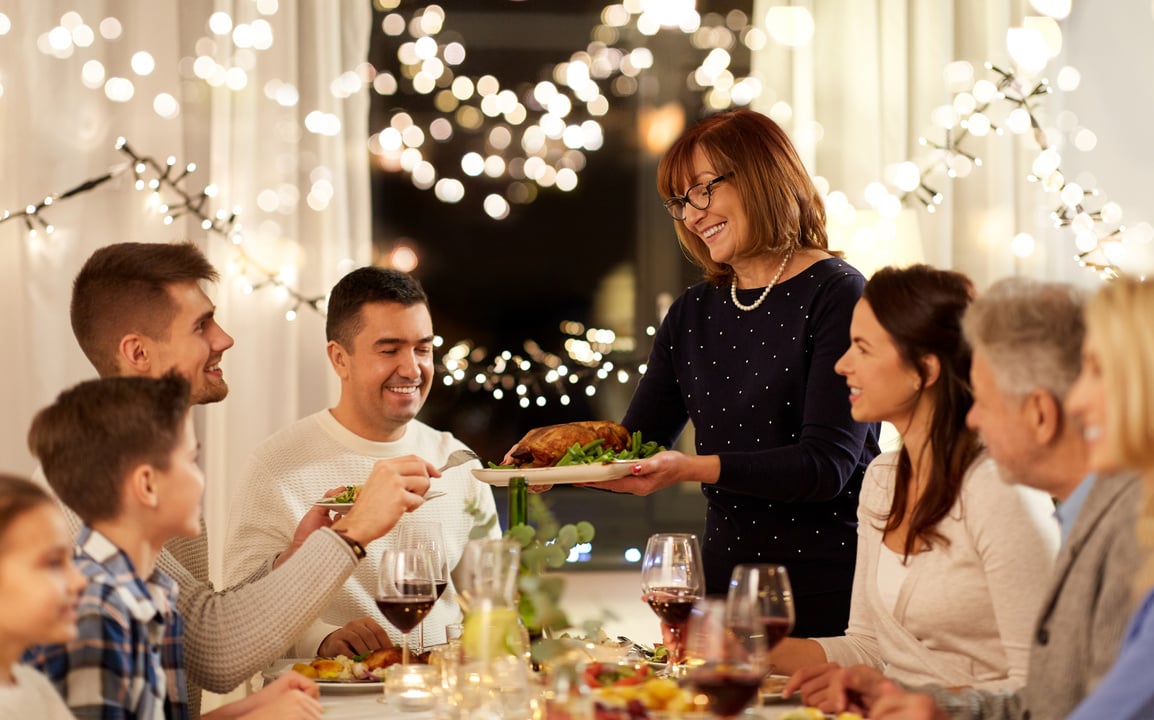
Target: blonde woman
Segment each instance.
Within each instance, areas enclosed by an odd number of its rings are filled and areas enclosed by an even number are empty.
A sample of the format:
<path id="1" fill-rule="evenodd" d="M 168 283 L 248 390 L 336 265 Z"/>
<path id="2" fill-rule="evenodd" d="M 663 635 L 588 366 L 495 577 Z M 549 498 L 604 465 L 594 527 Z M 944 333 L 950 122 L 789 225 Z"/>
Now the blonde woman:
<path id="1" fill-rule="evenodd" d="M 1100 473 L 1130 466 L 1143 472 L 1145 498 L 1138 522 L 1139 541 L 1148 553 L 1154 538 L 1154 414 L 1154 283 L 1122 278 L 1104 287 L 1091 301 L 1086 310 L 1087 328 L 1081 372 L 1067 400 L 1069 411 L 1083 429 L 1093 467 Z M 1117 720 L 1154 718 L 1154 684 L 1149 673 L 1154 661 L 1154 563 L 1148 554 L 1143 568 L 1136 577 L 1135 591 L 1142 598 L 1124 637 L 1122 647 L 1113 668 L 1096 688 L 1075 710 L 1070 720 Z"/>

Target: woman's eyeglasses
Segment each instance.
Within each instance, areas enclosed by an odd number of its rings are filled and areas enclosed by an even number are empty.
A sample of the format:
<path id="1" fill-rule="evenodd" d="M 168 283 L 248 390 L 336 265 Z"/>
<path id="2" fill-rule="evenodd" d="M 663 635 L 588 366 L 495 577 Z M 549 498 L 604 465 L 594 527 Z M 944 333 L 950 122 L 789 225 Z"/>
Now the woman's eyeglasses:
<path id="1" fill-rule="evenodd" d="M 681 221 L 685 220 L 685 206 L 688 204 L 699 210 L 706 210 L 710 205 L 714 186 L 730 177 L 732 173 L 721 175 L 707 182 L 694 185 L 689 188 L 685 195 L 672 197 L 664 201 L 663 205 L 674 219 Z"/>

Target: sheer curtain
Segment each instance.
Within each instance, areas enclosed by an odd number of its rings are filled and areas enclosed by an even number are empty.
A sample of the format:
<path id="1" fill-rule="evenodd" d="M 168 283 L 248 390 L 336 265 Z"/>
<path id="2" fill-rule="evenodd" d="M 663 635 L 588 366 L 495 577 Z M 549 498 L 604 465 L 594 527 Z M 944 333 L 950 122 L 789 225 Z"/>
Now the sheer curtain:
<path id="1" fill-rule="evenodd" d="M 210 207 L 238 210 L 244 248 L 251 258 L 307 297 L 322 296 L 351 267 L 368 262 L 371 253 L 369 180 L 366 151 L 368 98 L 364 83 L 352 83 L 352 94 L 334 93 L 332 82 L 367 59 L 372 7 L 366 2 L 152 0 L 133 2 L 14 0 L 0 8 L 12 25 L 0 41 L 0 211 L 20 209 L 100 175 L 126 159 L 113 149 L 117 136 L 124 136 L 138 154 L 199 165 L 185 185 L 197 193 L 210 181 L 220 189 Z M 225 402 L 196 411 L 208 486 L 206 509 L 213 569 L 219 570 L 230 489 L 253 445 L 300 417 L 331 404 L 336 392 L 324 353 L 323 317 L 303 306 L 291 323 L 285 316 L 296 304 L 283 291 L 258 286 L 269 277 L 239 262 L 229 240 L 204 231 L 194 219 L 177 218 L 170 226 L 148 203 L 149 192 L 135 192 L 130 173 L 96 189 L 52 205 L 42 214 L 56 232 L 31 238 L 22 221 L 0 224 L 0 331 L 7 340 L 0 375 L 0 469 L 27 474 L 34 464 L 24 445 L 32 414 L 69 385 L 96 375 L 72 338 L 68 315 L 72 279 L 87 257 L 100 246 L 121 241 L 167 242 L 190 238 L 198 243 L 221 272 L 223 280 L 211 291 L 221 324 L 237 341 L 221 363 L 232 391 Z M 75 25 L 71 10 L 92 30 L 93 40 L 62 59 L 40 52 L 37 39 L 60 24 Z M 82 71 L 90 61 L 100 61 L 107 77 L 130 78 L 136 91 L 128 102 L 115 102 L 82 82 Z M 244 87 L 212 86 L 193 73 L 197 55 L 212 57 L 222 68 L 243 67 Z M 159 93 L 168 93 L 180 103 L 180 115 L 166 120 L 152 108 Z M 267 49 L 246 48 L 245 30 L 263 33 L 266 21 L 273 41 Z M 236 31 L 215 36 L 207 23 L 215 12 L 227 12 Z M 140 51 L 150 53 L 156 68 L 147 76 L 134 73 L 131 58 Z M 117 17 L 123 33 L 112 41 L 101 36 L 101 20 Z M 326 126 L 323 136 L 305 128 L 312 112 L 327 114 L 311 118 Z M 71 32 L 83 42 L 84 30 Z"/>
<path id="2" fill-rule="evenodd" d="M 922 166 L 927 151 L 916 143 L 920 135 L 940 142 L 943 133 L 930 127 L 931 111 L 954 100 L 943 73 L 947 64 L 960 59 L 972 63 L 977 78 L 987 77 L 982 67 L 986 60 L 1008 67 L 1007 30 L 1036 13 L 1026 0 L 756 0 L 753 14 L 763 24 L 771 6 L 804 6 L 813 15 L 815 30 L 812 42 L 795 50 L 772 41 L 753 57 L 753 71 L 770 90 L 755 108 L 768 113 L 778 100 L 790 103 L 793 113 L 786 125 L 811 171 L 830 180 L 831 189 L 843 191 L 862 208 L 865 185 L 883 178 L 886 166 L 910 159 Z M 1001 277 L 1016 273 L 1093 285 L 1095 276 L 1076 265 L 1072 233 L 1055 229 L 1048 215 L 1059 202 L 1026 179 L 1038 150 L 1027 136 L 991 136 L 967 140 L 966 147 L 984 160 L 967 178 L 934 182 L 945 199 L 935 215 L 916 208 L 920 257 L 931 263 L 967 272 L 981 288 Z M 1150 157 L 1149 143 L 1138 142 L 1146 133 L 1138 109 L 1154 103 L 1154 87 L 1129 81 L 1154 65 L 1150 3 L 1138 0 L 1105 4 L 1074 0 L 1071 16 L 1060 22 L 1064 37 L 1063 51 L 1042 73 L 1053 81 L 1060 67 L 1070 63 L 1082 72 L 1082 87 L 1070 93 L 1058 92 L 1041 100 L 1039 117 L 1045 127 L 1057 126 L 1065 110 L 1098 134 L 1099 147 L 1087 154 L 1074 150 L 1068 138 L 1060 150 L 1067 175 L 1090 170 L 1100 186 L 1127 208 L 1127 222 L 1151 218 L 1136 190 L 1149 185 L 1149 164 L 1136 161 L 1136 153 Z M 1033 234 L 1038 244 L 1033 256 L 1016 260 L 1009 250 L 1010 240 L 1021 231 Z M 822 129 L 812 133 L 814 120 Z"/>

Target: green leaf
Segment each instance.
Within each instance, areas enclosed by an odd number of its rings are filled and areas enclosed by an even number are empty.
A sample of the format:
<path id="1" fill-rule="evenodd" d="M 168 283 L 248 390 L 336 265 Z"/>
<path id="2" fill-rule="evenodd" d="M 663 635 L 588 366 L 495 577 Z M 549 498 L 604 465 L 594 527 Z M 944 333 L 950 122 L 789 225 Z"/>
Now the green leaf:
<path id="1" fill-rule="evenodd" d="M 545 551 L 544 558 L 547 565 L 554 568 L 558 568 L 563 566 L 568 554 L 562 548 L 555 544 L 545 546 Z"/>
<path id="2" fill-rule="evenodd" d="M 580 521 L 576 526 L 577 538 L 579 542 L 585 543 L 590 542 L 594 539 L 595 533 L 595 528 L 589 521 Z"/>
<path id="3" fill-rule="evenodd" d="M 566 552 L 576 544 L 578 539 L 578 531 L 575 525 L 569 524 L 565 524 L 559 530 L 557 536 L 557 543 L 561 545 Z"/>

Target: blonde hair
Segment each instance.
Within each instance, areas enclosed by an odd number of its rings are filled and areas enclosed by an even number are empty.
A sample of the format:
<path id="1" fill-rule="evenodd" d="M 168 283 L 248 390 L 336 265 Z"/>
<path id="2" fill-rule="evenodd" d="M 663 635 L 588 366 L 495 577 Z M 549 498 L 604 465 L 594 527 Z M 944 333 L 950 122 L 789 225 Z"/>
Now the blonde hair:
<path id="1" fill-rule="evenodd" d="M 1154 283 L 1124 277 L 1102 287 L 1086 306 L 1087 336 L 1097 347 L 1105 395 L 1105 426 L 1109 429 L 1104 443 L 1120 465 L 1140 470 L 1144 476 L 1144 496 L 1138 515 L 1136 531 L 1139 544 L 1147 557 L 1134 580 L 1135 593 L 1141 595 L 1154 585 L 1154 448 L 1154 323 Z"/>
<path id="2" fill-rule="evenodd" d="M 1121 465 L 1136 468 L 1154 476 L 1154 321 L 1154 284 L 1123 277 L 1105 286 L 1088 303 L 1086 313 L 1088 333 L 1098 347 L 1103 382 L 1107 399 L 1105 420 L 1110 435 L 1104 440 Z"/>

